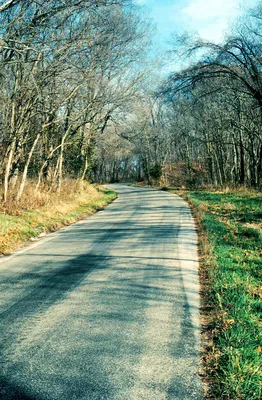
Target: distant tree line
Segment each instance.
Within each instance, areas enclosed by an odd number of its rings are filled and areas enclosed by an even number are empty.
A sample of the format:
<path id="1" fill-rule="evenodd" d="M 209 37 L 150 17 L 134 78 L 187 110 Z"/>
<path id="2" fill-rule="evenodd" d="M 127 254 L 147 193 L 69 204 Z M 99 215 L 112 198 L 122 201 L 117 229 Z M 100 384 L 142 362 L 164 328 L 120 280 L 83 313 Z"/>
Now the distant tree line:
<path id="1" fill-rule="evenodd" d="M 198 60 L 182 71 L 171 74 L 166 81 L 161 90 L 162 97 L 169 109 L 171 124 L 170 134 L 174 137 L 174 144 L 178 150 L 173 152 L 176 156 L 176 160 L 191 163 L 196 163 L 206 171 L 207 183 L 223 185 L 227 183 L 248 185 L 258 187 L 262 185 L 262 62 L 262 4 L 260 1 L 256 8 L 250 10 L 227 37 L 223 44 L 216 44 L 198 39 L 193 40 L 186 35 L 180 39 L 175 50 L 180 57 L 194 58 Z"/>
<path id="2" fill-rule="evenodd" d="M 138 180 L 142 178 L 150 182 L 162 175 L 162 184 L 198 186 L 199 185 L 222 185 L 229 184 L 262 187 L 262 135 L 261 131 L 262 113 L 262 1 L 255 8 L 247 11 L 220 45 L 185 35 L 176 39 L 170 55 L 179 61 L 190 66 L 170 74 L 161 84 L 155 85 L 159 78 L 152 75 L 146 90 L 140 90 L 140 95 L 130 111 L 130 115 L 122 125 L 116 128 L 122 137 L 130 143 L 129 147 L 119 141 L 119 150 L 122 143 L 124 153 L 129 148 L 129 158 L 121 167 L 121 150 L 115 160 L 111 153 L 109 164 L 114 165 L 113 170 L 119 169 L 120 177 L 123 175 L 123 165 L 130 165 L 128 171 L 133 171 Z M 111 177 L 114 181 L 116 175 L 112 171 Z M 102 165 L 97 157 L 97 164 Z"/>

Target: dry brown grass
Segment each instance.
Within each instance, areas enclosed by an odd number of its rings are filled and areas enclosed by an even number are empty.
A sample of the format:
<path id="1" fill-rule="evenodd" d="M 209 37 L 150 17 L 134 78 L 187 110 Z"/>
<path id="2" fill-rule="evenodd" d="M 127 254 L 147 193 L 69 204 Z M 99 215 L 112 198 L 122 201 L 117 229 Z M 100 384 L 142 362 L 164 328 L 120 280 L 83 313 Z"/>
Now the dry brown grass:
<path id="1" fill-rule="evenodd" d="M 243 225 L 244 227 L 257 230 L 261 232 L 259 233 L 262 234 L 262 222 L 258 223 L 254 223 L 254 222 L 252 223 L 247 223 Z"/>
<path id="2" fill-rule="evenodd" d="M 201 227 L 201 225 L 207 210 L 207 205 L 202 204 L 198 206 L 194 206 L 192 202 L 190 202 L 191 209 L 197 224 L 199 243 L 199 267 L 200 289 L 201 302 L 200 305 L 201 329 L 201 350 L 202 358 L 201 371 L 200 371 L 205 391 L 205 398 L 209 400 L 213 399 L 210 393 L 210 387 L 212 386 L 212 382 L 210 370 L 217 367 L 219 355 L 213 340 L 214 335 L 213 330 L 215 329 L 216 321 L 219 316 L 216 311 L 210 296 L 211 284 L 213 277 L 213 272 L 216 265 L 214 254 L 213 246 L 210 242 L 207 234 Z"/>
<path id="3" fill-rule="evenodd" d="M 225 203 L 223 207 L 225 211 L 235 211 L 237 207 L 236 206 L 235 204 L 229 203 Z"/>
<path id="4" fill-rule="evenodd" d="M 64 181 L 60 194 L 54 190 L 50 190 L 47 185 L 42 185 L 38 191 L 35 190 L 35 182 L 27 182 L 23 196 L 19 202 L 16 201 L 16 190 L 10 191 L 7 201 L 8 202 L 0 204 L 0 211 L 12 215 L 20 215 L 25 210 L 36 210 L 45 207 L 46 209 L 55 207 L 57 211 L 63 213 L 74 206 L 76 203 L 81 206 L 81 203 L 85 203 L 87 199 L 92 199 L 99 196 L 99 193 L 94 186 L 87 183 L 69 179 Z"/>
<path id="5" fill-rule="evenodd" d="M 66 225 L 70 224 L 87 216 L 102 208 L 115 198 L 115 193 L 101 188 L 98 188 L 85 182 L 81 182 L 73 180 L 66 180 L 60 193 L 48 190 L 44 185 L 37 193 L 35 190 L 35 182 L 28 183 L 25 189 L 24 195 L 18 203 L 15 199 L 16 193 L 11 193 L 7 202 L 0 205 L 0 254 L 4 255 L 7 254 L 41 234 L 54 231 Z"/>

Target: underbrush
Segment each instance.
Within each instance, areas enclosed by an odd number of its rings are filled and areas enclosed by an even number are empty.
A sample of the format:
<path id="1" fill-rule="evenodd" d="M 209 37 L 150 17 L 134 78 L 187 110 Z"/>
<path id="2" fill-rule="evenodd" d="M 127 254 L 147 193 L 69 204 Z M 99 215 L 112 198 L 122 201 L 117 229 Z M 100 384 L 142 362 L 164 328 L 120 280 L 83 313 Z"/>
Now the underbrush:
<path id="1" fill-rule="evenodd" d="M 116 196 L 115 192 L 83 182 L 72 180 L 64 181 L 61 192 L 49 191 L 47 187 L 42 186 L 40 190 L 36 192 L 33 182 L 27 184 L 23 197 L 18 203 L 15 200 L 15 193 L 10 193 L 9 197 L 7 202 L 0 205 L 0 255 L 5 255 L 41 234 L 43 235 L 56 230 L 64 226 L 75 222 L 92 214 L 112 201 Z"/>
<path id="2" fill-rule="evenodd" d="M 209 381 L 211 390 L 211 398 L 233 400 L 237 399 L 258 400 L 262 398 L 262 320 L 262 251 L 261 247 L 262 231 L 262 194 L 254 191 L 242 190 L 232 192 L 220 190 L 221 191 L 203 191 L 185 192 L 184 195 L 190 202 L 199 225 L 199 230 L 201 261 L 203 331 L 205 379 Z"/>

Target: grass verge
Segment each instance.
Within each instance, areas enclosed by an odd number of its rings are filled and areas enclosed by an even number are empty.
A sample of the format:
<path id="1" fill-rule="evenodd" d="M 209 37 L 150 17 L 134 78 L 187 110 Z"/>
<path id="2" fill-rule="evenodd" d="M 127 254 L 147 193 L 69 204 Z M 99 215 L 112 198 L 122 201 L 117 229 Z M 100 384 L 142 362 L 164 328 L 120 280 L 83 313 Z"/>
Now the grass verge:
<path id="1" fill-rule="evenodd" d="M 200 243 L 202 294 L 203 346 L 204 375 L 209 384 L 210 389 L 209 398 L 233 400 L 239 399 L 252 400 L 258 400 L 262 398 L 262 327 L 261 319 L 262 311 L 262 251 L 261 247 L 262 229 L 262 194 L 257 192 L 249 192 L 244 190 L 226 193 L 221 192 L 201 191 L 185 192 L 183 197 L 187 199 L 191 205 L 199 226 L 199 237 Z"/>
<path id="2" fill-rule="evenodd" d="M 6 255 L 42 234 L 55 231 L 62 227 L 73 223 L 88 216 L 101 209 L 115 199 L 116 195 L 114 191 L 75 181 L 67 181 L 64 185 L 61 193 L 49 192 L 44 188 L 39 192 L 35 193 L 33 184 L 27 185 L 25 193 L 19 204 L 14 201 L 11 195 L 7 203 L 0 206 L 0 255 Z"/>

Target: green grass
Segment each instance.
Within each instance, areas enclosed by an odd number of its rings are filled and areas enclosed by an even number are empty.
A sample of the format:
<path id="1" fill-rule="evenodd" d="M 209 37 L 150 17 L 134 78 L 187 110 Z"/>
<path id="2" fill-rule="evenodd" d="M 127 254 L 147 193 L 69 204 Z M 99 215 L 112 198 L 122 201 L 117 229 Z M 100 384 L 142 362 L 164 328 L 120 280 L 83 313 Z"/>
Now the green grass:
<path id="1" fill-rule="evenodd" d="M 40 205 L 32 201 L 31 195 L 31 203 L 26 206 L 25 204 L 12 206 L 13 204 L 8 208 L 0 213 L 0 255 L 6 255 L 25 244 L 42 233 L 52 232 L 64 226 L 71 224 L 88 216 L 101 209 L 115 199 L 116 195 L 115 191 L 98 188 L 86 184 L 83 189 L 79 189 L 72 184 L 72 188 L 68 187 L 62 195 L 52 194 L 45 198 L 45 193 L 40 194 L 40 201 L 44 204 Z M 44 201 L 41 201 L 44 196 Z"/>
<path id="2" fill-rule="evenodd" d="M 262 399 L 262 325 L 261 321 L 262 311 L 262 254 L 261 250 L 262 228 L 262 193 L 242 191 L 244 192 L 220 193 L 205 191 L 196 191 L 185 193 L 195 211 L 200 224 L 200 238 L 207 238 L 208 245 L 199 243 L 204 253 L 203 262 L 208 280 L 208 302 L 212 304 L 212 311 L 215 317 L 211 320 L 210 331 L 215 346 L 209 358 L 207 354 L 207 370 L 212 382 L 212 394 L 215 399 L 234 399 L 257 400 Z"/>

